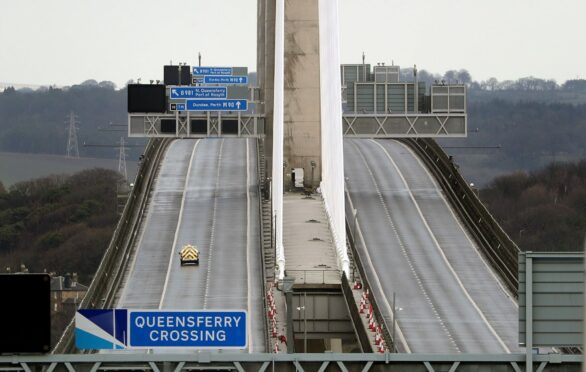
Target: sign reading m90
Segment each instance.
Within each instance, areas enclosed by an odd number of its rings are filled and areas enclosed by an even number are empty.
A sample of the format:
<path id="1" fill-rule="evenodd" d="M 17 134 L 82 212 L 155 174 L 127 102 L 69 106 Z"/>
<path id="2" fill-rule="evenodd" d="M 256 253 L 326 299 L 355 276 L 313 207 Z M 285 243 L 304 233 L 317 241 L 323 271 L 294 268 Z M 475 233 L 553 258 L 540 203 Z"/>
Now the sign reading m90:
<path id="1" fill-rule="evenodd" d="M 128 347 L 135 348 L 177 347 L 186 348 L 234 348 L 243 349 L 247 347 L 247 315 L 245 311 L 152 311 L 145 310 L 137 311 L 129 310 L 129 337 Z"/>

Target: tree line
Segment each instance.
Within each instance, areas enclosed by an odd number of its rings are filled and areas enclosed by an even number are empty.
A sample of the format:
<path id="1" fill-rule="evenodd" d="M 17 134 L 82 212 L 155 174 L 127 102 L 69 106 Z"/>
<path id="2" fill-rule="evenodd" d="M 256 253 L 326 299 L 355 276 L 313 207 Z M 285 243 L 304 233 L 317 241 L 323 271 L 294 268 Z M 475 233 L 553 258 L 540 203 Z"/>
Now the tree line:
<path id="1" fill-rule="evenodd" d="M 480 191 L 480 198 L 503 228 L 522 250 L 543 251 L 582 251 L 586 232 L 586 160 L 575 162 L 556 162 L 534 172 L 518 172 L 497 178 L 486 188 Z"/>
<path id="2" fill-rule="evenodd" d="M 0 182 L 0 271 L 18 271 L 21 265 L 25 265 L 31 272 L 55 272 L 62 275 L 68 272 L 77 272 L 82 283 L 88 284 L 111 238 L 117 219 L 117 185 L 121 180 L 118 172 L 102 169 L 84 170 L 71 176 L 63 175 L 56 175 L 18 183 L 6 189 Z"/>

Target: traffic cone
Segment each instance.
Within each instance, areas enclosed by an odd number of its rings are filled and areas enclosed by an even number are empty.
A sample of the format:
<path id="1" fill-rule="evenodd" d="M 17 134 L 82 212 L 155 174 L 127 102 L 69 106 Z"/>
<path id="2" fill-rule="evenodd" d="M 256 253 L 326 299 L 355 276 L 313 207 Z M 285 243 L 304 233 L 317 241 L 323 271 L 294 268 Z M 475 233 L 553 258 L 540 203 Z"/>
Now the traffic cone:
<path id="1" fill-rule="evenodd" d="M 364 313 L 365 308 L 365 304 L 363 300 L 364 299 L 361 299 L 360 304 L 359 312 L 362 313 Z"/>
<path id="2" fill-rule="evenodd" d="M 279 347 L 277 342 L 275 342 L 273 350 L 274 353 L 278 353 L 279 351 Z"/>
<path id="3" fill-rule="evenodd" d="M 385 348 L 383 343 L 380 343 L 378 347 L 378 351 L 379 353 L 383 353 L 385 352 Z"/>

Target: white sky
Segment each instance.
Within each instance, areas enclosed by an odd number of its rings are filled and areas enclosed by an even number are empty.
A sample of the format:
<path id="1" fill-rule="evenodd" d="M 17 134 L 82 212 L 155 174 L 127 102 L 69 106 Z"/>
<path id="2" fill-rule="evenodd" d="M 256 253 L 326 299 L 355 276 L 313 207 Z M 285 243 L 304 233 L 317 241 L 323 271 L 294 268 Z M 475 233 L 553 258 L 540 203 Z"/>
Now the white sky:
<path id="1" fill-rule="evenodd" d="M 170 61 L 197 63 L 197 52 L 201 50 L 204 65 L 219 65 L 248 66 L 250 71 L 256 70 L 256 0 L 0 0 L 0 82 L 69 85 L 88 79 L 110 80 L 121 86 L 130 78 L 162 79 L 162 66 Z M 340 0 L 342 59 L 343 63 L 360 63 L 362 50 L 366 53 L 366 63 L 391 62 L 407 67 L 417 63 L 418 68 L 441 73 L 448 69 L 467 68 L 477 81 L 494 76 L 501 80 L 532 75 L 543 78 L 553 78 L 560 82 L 577 77 L 586 78 L 586 20 L 586 0 Z"/>

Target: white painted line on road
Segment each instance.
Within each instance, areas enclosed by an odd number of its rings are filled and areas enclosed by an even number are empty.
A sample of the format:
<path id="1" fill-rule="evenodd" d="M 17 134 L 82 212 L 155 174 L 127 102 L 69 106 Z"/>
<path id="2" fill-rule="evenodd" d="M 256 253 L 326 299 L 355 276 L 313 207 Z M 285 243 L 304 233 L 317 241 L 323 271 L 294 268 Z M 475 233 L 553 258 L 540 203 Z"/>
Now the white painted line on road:
<path id="1" fill-rule="evenodd" d="M 423 285 L 417 272 L 407 252 L 406 248 L 390 215 L 390 212 L 377 183 L 373 173 L 364 155 L 353 140 L 351 143 L 355 146 L 364 163 L 366 168 L 370 175 L 378 195 L 380 202 L 384 209 L 387 218 L 401 248 L 402 253 L 408 264 L 412 273 L 417 281 L 419 287 L 422 292 L 440 324 L 446 333 L 448 337 L 452 336 L 438 312 L 435 305 L 429 297 L 427 291 Z M 460 348 L 454 340 L 453 344 L 457 352 L 461 352 Z"/>
<path id="2" fill-rule="evenodd" d="M 163 304 L 167 289 L 169 279 L 172 268 L 173 258 L 174 258 L 178 235 L 180 230 L 187 191 L 193 161 L 196 150 L 201 140 L 197 140 L 194 146 L 191 154 L 187 172 L 184 184 L 183 193 L 180 208 L 179 214 L 171 250 L 168 267 L 161 297 L 159 305 L 159 309 L 162 309 Z"/>
<path id="3" fill-rule="evenodd" d="M 251 325 L 252 312 L 251 287 L 251 279 L 250 248 L 251 244 L 250 239 L 250 168 L 249 139 L 246 139 L 246 186 L 247 208 L 246 252 L 247 268 L 247 299 L 248 315 L 247 319 L 248 339 L 248 347 L 249 353 L 253 352 L 252 332 Z"/>
<path id="4" fill-rule="evenodd" d="M 393 323 L 395 319 L 395 313 L 387 298 L 388 297 L 384 295 L 384 291 L 382 285 L 372 261 L 363 235 L 361 230 L 360 225 L 356 219 L 355 221 L 358 233 L 358 234 L 363 245 L 364 249 L 369 265 L 372 269 L 373 275 L 379 289 L 379 293 L 381 293 L 387 309 L 393 317 Z M 405 348 L 408 353 L 411 353 L 411 350 L 401 329 L 397 321 L 396 328 L 399 334 L 399 337 Z M 353 204 L 348 194 L 351 206 L 351 210 L 354 210 Z M 361 156 L 362 156 L 356 145 L 352 142 Z M 375 187 L 378 189 L 375 183 Z"/>
<path id="5" fill-rule="evenodd" d="M 441 192 L 441 187 L 437 183 L 427 168 L 409 146 L 399 142 L 397 143 L 406 148 L 424 170 L 431 181 L 438 190 L 440 197 L 450 212 L 457 224 L 465 235 L 467 239 L 481 260 L 502 290 L 514 305 L 518 309 L 518 304 L 511 293 L 506 288 L 494 270 L 485 259 L 483 255 L 479 250 L 477 244 L 473 242 L 467 230 L 463 226 L 460 220 L 456 215 L 451 206 L 446 199 L 443 192 Z"/>
<path id="6" fill-rule="evenodd" d="M 211 263 L 212 261 L 213 249 L 215 241 L 215 230 L 217 210 L 217 206 L 218 196 L 220 181 L 220 175 L 222 156 L 223 147 L 225 139 L 223 138 L 220 145 L 218 157 L 218 161 L 216 179 L 214 194 L 214 202 L 212 214 L 212 222 L 210 238 L 210 244 L 209 246 L 208 257 L 206 279 L 204 295 L 203 309 L 207 309 L 207 305 L 209 290 L 210 280 L 210 276 L 212 269 Z"/>
<path id="7" fill-rule="evenodd" d="M 408 192 L 413 203 L 417 210 L 420 217 L 432 239 L 441 256 L 465 295 L 483 320 L 491 332 L 506 352 L 510 354 L 510 350 L 492 326 L 484 314 L 470 295 L 461 281 L 459 277 L 449 261 L 432 231 L 415 198 L 408 184 L 401 171 L 384 146 L 374 140 L 370 140 L 382 149 L 386 156 L 398 173 Z"/>

